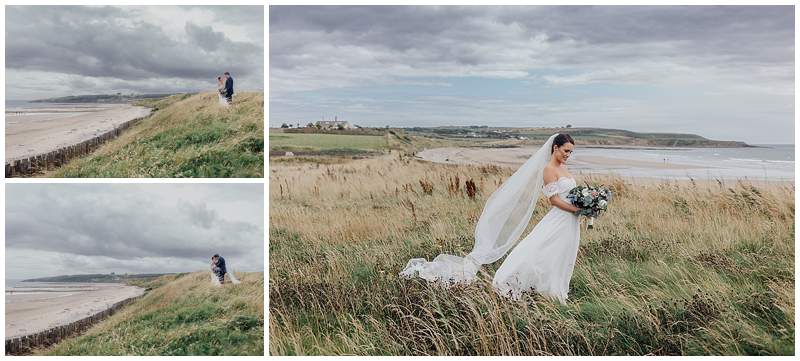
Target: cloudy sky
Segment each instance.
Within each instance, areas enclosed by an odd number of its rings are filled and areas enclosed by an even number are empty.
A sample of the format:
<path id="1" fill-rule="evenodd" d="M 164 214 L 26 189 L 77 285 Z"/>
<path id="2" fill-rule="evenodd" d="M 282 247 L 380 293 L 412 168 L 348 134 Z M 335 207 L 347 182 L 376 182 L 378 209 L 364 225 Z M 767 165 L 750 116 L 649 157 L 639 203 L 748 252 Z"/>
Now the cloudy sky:
<path id="1" fill-rule="evenodd" d="M 6 279 L 16 279 L 69 274 L 106 273 L 151 273 L 207 270 L 211 255 L 218 253 L 224 257 L 229 268 L 238 271 L 263 271 L 264 233 L 263 184 L 7 184 L 6 189 Z"/>
<path id="2" fill-rule="evenodd" d="M 270 126 L 338 117 L 361 125 L 378 126 L 492 125 L 501 126 L 557 126 L 569 123 L 575 126 L 618 128 L 639 131 L 696 133 L 713 139 L 740 140 L 755 143 L 794 143 L 794 9 L 790 6 L 662 6 L 422 7 L 313 7 L 269 6 L 269 52 Z"/>
<path id="3" fill-rule="evenodd" d="M 216 89 L 216 76 L 228 70 L 234 78 L 236 90 L 264 90 L 264 19 L 262 6 L 211 6 L 201 7 L 145 6 L 96 7 L 88 6 L 6 6 L 6 99 L 25 100 L 68 95 L 110 93 L 154 93 L 207 91 Z"/>

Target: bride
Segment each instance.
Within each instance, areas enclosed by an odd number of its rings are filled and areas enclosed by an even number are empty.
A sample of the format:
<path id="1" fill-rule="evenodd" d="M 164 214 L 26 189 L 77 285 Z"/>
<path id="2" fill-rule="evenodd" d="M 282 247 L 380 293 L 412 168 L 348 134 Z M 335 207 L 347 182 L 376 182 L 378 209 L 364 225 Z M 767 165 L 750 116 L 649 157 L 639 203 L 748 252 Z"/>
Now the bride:
<path id="1" fill-rule="evenodd" d="M 225 81 L 222 76 L 218 76 L 217 79 L 218 87 L 217 87 L 219 99 L 219 104 L 225 106 L 229 105 L 225 97 Z"/>
<path id="2" fill-rule="evenodd" d="M 566 163 L 573 151 L 575 141 L 567 134 L 555 134 L 488 198 L 475 230 L 475 244 L 472 251 L 464 257 L 442 254 L 429 263 L 423 258 L 411 259 L 399 275 L 410 278 L 416 275 L 431 282 L 438 282 L 446 285 L 473 282 L 481 265 L 495 262 L 514 248 L 496 272 L 492 283 L 494 288 L 500 294 L 517 300 L 524 292 L 533 291 L 565 304 L 579 244 L 580 232 L 578 214 L 579 209 L 568 201 L 566 195 L 577 183 L 566 168 Z M 525 238 L 516 242 L 531 218 L 540 193 L 544 194 L 553 206 Z"/>

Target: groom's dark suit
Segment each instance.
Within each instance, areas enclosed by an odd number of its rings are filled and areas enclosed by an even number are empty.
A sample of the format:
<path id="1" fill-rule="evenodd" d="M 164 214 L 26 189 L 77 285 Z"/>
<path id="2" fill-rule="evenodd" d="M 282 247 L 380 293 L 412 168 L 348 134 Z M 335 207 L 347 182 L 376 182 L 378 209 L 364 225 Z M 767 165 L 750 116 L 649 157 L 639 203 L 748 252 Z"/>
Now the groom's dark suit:
<path id="1" fill-rule="evenodd" d="M 226 266 L 224 258 L 220 256 L 215 264 L 216 268 L 215 273 L 221 283 L 224 282 L 224 276 L 227 272 Z"/>
<path id="2" fill-rule="evenodd" d="M 225 96 L 229 103 L 232 99 L 232 96 L 234 92 L 233 89 L 233 78 L 229 76 L 228 77 L 225 82 Z"/>

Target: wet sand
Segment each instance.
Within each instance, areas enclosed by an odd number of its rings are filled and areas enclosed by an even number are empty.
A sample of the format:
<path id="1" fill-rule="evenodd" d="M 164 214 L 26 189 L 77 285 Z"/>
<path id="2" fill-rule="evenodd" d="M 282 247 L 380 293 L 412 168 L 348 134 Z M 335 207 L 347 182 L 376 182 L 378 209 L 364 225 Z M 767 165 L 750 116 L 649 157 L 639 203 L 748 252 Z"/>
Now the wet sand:
<path id="1" fill-rule="evenodd" d="M 5 320 L 6 320 L 5 337 L 7 339 L 39 332 L 58 326 L 70 323 L 103 311 L 115 303 L 144 293 L 144 289 L 123 284 L 113 283 L 49 283 L 31 282 L 6 291 Z"/>
<path id="2" fill-rule="evenodd" d="M 698 158 L 684 156 L 677 161 L 666 158 L 661 161 L 643 156 L 643 152 L 653 148 L 629 147 L 617 147 L 619 152 L 602 152 L 606 147 L 585 147 L 568 160 L 567 165 L 573 175 L 615 175 L 630 179 L 637 179 L 645 182 L 666 180 L 707 181 L 743 180 L 762 183 L 783 182 L 794 182 L 793 162 L 783 163 L 773 163 L 763 166 L 759 163 L 747 162 L 737 162 L 733 163 L 721 161 L 715 162 Z M 495 165 L 516 169 L 540 147 L 502 148 L 469 148 L 447 147 L 443 148 L 426 149 L 415 154 L 418 159 L 439 163 L 469 165 Z M 681 152 L 681 149 L 667 149 L 671 152 Z"/>
<path id="3" fill-rule="evenodd" d="M 524 147 L 526 148 L 498 148 L 494 149 L 476 148 L 443 148 L 427 149 L 417 153 L 418 157 L 425 160 L 441 163 L 478 165 L 489 164 L 517 167 L 530 157 L 538 148 Z M 594 166 L 607 167 L 630 167 L 660 169 L 703 169 L 704 167 L 686 164 L 647 161 L 584 155 L 577 159 L 570 160 L 570 164 L 579 167 L 583 166 L 588 167 Z"/>
<path id="4" fill-rule="evenodd" d="M 11 109 L 6 110 L 5 128 L 6 134 L 5 142 L 6 162 L 42 154 L 87 140 L 113 129 L 120 124 L 133 119 L 146 116 L 151 112 L 148 108 L 126 104 L 53 104 L 53 107 L 39 108 Z"/>

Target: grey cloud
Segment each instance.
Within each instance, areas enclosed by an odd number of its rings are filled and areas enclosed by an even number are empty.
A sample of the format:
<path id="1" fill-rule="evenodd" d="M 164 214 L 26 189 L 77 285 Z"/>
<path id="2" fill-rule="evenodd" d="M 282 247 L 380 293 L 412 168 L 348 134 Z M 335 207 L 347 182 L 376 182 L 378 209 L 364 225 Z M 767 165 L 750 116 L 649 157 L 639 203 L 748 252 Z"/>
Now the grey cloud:
<path id="1" fill-rule="evenodd" d="M 735 139 L 758 143 L 793 142 L 794 84 L 794 7 L 784 6 L 270 6 L 270 119 L 276 124 L 337 114 L 365 126 L 427 126 L 477 122 L 500 126 L 557 125 L 568 119 L 573 125 L 622 128 L 641 131 L 675 131 L 695 133 L 718 139 Z M 454 83 L 454 87 L 423 91 L 412 82 Z M 426 94 L 454 95 L 453 101 L 424 99 Z M 481 99 L 509 101 L 501 105 L 479 103 L 474 93 Z M 755 133 L 752 124 L 770 124 L 769 128 Z M 412 107 L 395 104 L 402 101 L 419 101 Z M 364 95 L 375 97 L 373 103 L 355 98 Z M 780 141 L 762 134 L 782 134 Z M 474 82 L 486 82 L 482 92 Z"/>
<path id="2" fill-rule="evenodd" d="M 264 19 L 263 14 L 263 8 L 260 6 L 256 7 L 252 6 L 214 6 L 213 9 L 214 21 L 227 22 L 233 24 L 262 24 L 262 28 Z M 263 29 L 259 29 L 254 33 L 263 34 Z M 183 6 L 188 9 L 197 8 L 197 6 Z M 203 9 L 208 7 L 199 7 Z"/>
<path id="3" fill-rule="evenodd" d="M 442 6 L 270 6 L 270 45 L 271 87 L 275 92 L 368 84 L 410 76 L 465 76 L 480 75 L 490 77 L 535 69 L 582 67 L 635 66 L 641 62 L 679 64 L 686 67 L 707 67 L 740 73 L 793 65 L 794 14 L 792 6 L 485 6 L 464 7 Z M 665 74 L 643 74 L 645 78 L 662 79 Z"/>
<path id="4" fill-rule="evenodd" d="M 590 44 L 619 44 L 674 43 L 677 47 L 659 55 L 668 56 L 681 52 L 702 55 L 726 56 L 728 61 L 733 60 L 745 61 L 750 60 L 781 62 L 789 61 L 793 53 L 794 25 L 794 12 L 792 6 L 565 6 L 559 6 L 530 11 L 516 11 L 502 14 L 498 17 L 499 21 L 518 23 L 533 31 L 544 31 L 554 40 L 572 39 Z"/>
<path id="5" fill-rule="evenodd" d="M 7 6 L 6 11 L 6 70 L 35 71 L 69 74 L 90 78 L 103 85 L 111 81 L 127 81 L 148 80 L 152 82 L 175 78 L 205 82 L 226 69 L 243 81 L 241 89 L 261 89 L 263 85 L 263 38 L 257 37 L 248 42 L 232 40 L 215 27 L 223 25 L 246 27 L 255 34 L 263 33 L 263 17 L 252 15 L 229 18 L 225 16 L 218 17 L 214 24 L 201 24 L 186 22 L 182 33 L 167 32 L 162 24 L 143 15 L 138 7 L 31 6 Z M 261 6 L 249 6 L 225 11 L 230 14 L 240 12 L 261 13 Z M 161 91 L 175 91 L 168 82 L 162 82 Z M 203 7 L 206 11 L 222 11 L 224 6 Z M 9 97 L 14 96 L 15 87 L 7 88 L 12 91 Z M 24 83 L 16 87 L 25 87 Z"/>
<path id="6" fill-rule="evenodd" d="M 137 267 L 163 268 L 163 265 L 148 264 L 148 260 L 172 259 L 171 263 L 191 265 L 217 252 L 246 262 L 249 269 L 263 269 L 263 186 L 254 184 L 177 185 L 170 184 L 120 185 L 94 184 L 90 185 L 70 184 L 21 184 L 7 186 L 6 213 L 6 239 L 7 255 L 22 251 L 32 255 L 41 252 L 60 254 L 62 259 L 78 258 L 97 261 L 97 267 L 107 264 L 127 265 L 129 269 Z"/>
<path id="7" fill-rule="evenodd" d="M 203 203 L 194 203 L 194 204 L 184 201 L 179 201 L 178 208 L 183 211 L 186 212 L 195 225 L 198 225 L 206 229 L 211 228 L 217 219 L 217 215 L 214 210 L 210 209 Z"/>
<path id="8" fill-rule="evenodd" d="M 214 51 L 226 40 L 224 34 L 220 32 L 215 32 L 211 26 L 198 26 L 190 22 L 187 22 L 185 28 L 187 34 L 192 42 L 193 43 L 208 51 Z"/>
<path id="9" fill-rule="evenodd" d="M 577 41 L 592 44 L 661 42 L 677 41 L 695 44 L 695 49 L 708 51 L 755 52 L 753 46 L 772 48 L 784 56 L 780 60 L 793 53 L 793 35 L 794 13 L 792 6 L 475 6 L 469 7 L 441 6 L 270 6 L 270 31 L 278 33 L 285 31 L 319 31 L 335 35 L 342 42 L 379 45 L 401 51 L 414 48 L 424 48 L 432 44 L 426 41 L 444 35 L 464 43 L 478 43 L 494 40 L 505 34 L 488 32 L 492 24 L 517 25 L 529 38 L 544 33 L 550 42 Z M 275 49 L 279 55 L 282 49 Z"/>

